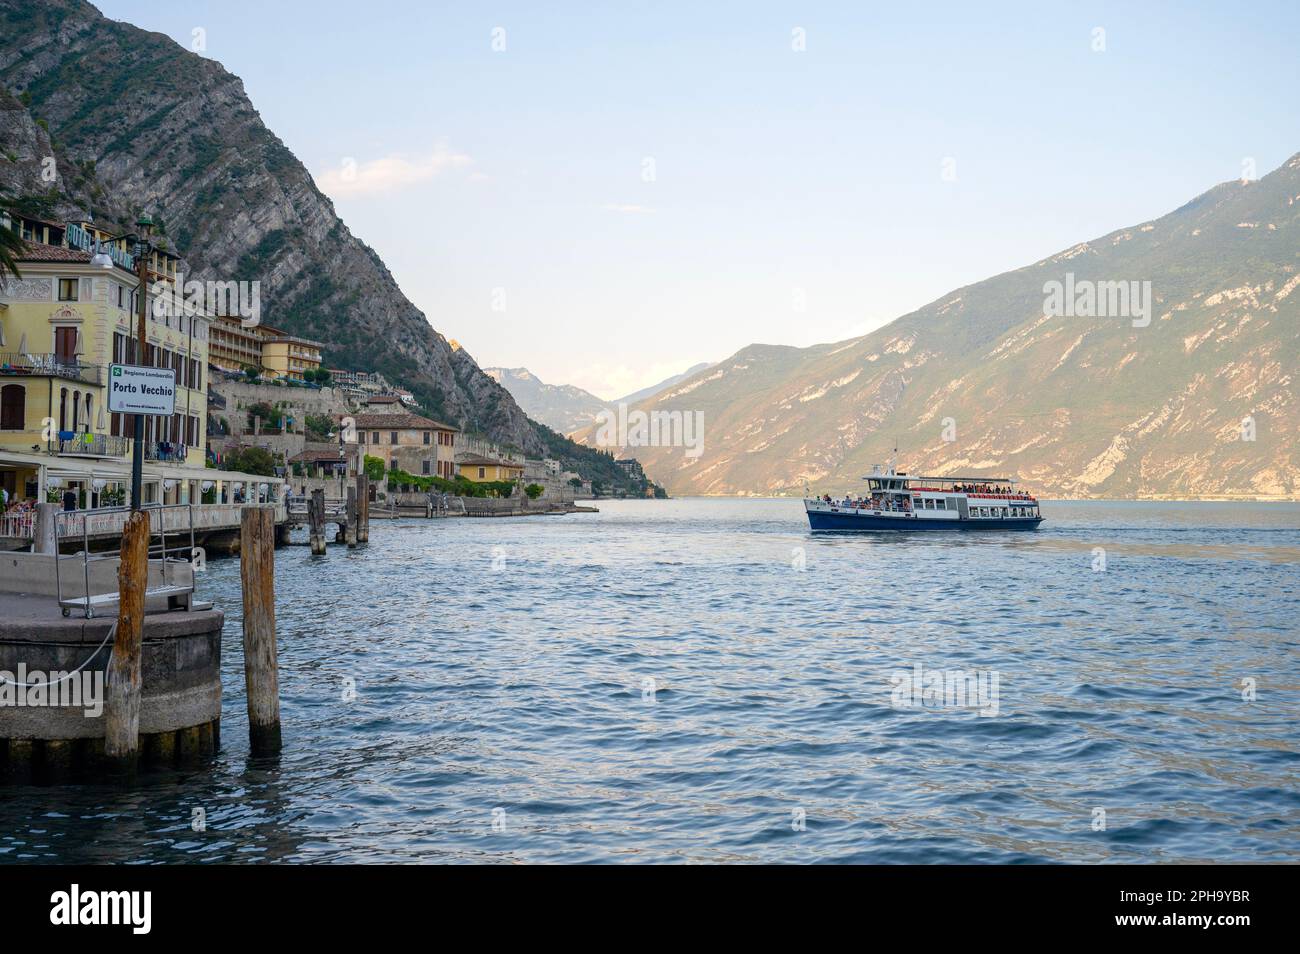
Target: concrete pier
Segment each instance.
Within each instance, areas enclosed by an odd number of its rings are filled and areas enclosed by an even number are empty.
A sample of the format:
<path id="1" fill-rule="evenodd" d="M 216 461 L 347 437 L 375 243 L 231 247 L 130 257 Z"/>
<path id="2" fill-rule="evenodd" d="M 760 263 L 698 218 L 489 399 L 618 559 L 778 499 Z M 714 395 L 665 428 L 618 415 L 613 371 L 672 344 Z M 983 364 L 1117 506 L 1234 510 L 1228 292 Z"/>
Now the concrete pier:
<path id="1" fill-rule="evenodd" d="M 41 683 L 84 666 L 83 671 L 40 692 L 29 687 L 0 685 L 0 782 L 57 781 L 93 773 L 102 766 L 104 746 L 104 716 L 101 703 L 108 697 L 103 678 L 112 647 L 113 617 L 62 617 L 58 604 L 51 596 L 0 592 L 0 680 Z M 142 657 L 142 689 L 139 728 L 143 764 L 177 764 L 210 756 L 218 744 L 221 713 L 221 639 L 224 615 L 220 610 L 168 611 L 166 600 L 150 600 L 145 618 Z"/>

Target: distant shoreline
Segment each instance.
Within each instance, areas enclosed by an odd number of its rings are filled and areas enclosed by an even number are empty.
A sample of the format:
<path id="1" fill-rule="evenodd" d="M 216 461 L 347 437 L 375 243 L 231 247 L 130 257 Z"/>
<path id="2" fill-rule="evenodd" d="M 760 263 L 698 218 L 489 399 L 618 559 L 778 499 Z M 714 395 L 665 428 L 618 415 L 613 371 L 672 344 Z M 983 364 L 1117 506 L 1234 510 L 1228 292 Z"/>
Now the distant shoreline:
<path id="1" fill-rule="evenodd" d="M 1044 501 L 1055 502 L 1097 502 L 1122 503 L 1167 502 L 1194 503 L 1211 502 L 1234 503 L 1300 503 L 1300 497 L 1292 496 L 1211 496 L 1187 497 L 1165 496 L 1103 497 L 1057 497 L 1044 495 L 1039 498 Z M 799 500 L 803 499 L 802 495 L 717 494 L 684 494 L 668 496 L 668 500 L 694 499 L 710 499 Z M 650 499 L 648 498 L 626 498 L 630 499 Z"/>

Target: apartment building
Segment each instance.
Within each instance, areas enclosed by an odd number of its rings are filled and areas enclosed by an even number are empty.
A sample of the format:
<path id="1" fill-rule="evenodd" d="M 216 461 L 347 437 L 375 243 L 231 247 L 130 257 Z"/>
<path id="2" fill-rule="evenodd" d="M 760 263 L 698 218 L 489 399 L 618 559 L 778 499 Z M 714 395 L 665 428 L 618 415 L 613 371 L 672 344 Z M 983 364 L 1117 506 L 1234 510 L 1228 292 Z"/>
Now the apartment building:
<path id="1" fill-rule="evenodd" d="M 301 381 L 305 380 L 308 372 L 314 372 L 321 367 L 321 343 L 290 334 L 280 329 L 261 324 L 247 325 L 237 316 L 218 316 L 212 324 L 211 334 L 210 359 L 214 365 L 225 370 L 235 371 L 253 367 L 260 375 L 271 379 L 284 378 Z"/>

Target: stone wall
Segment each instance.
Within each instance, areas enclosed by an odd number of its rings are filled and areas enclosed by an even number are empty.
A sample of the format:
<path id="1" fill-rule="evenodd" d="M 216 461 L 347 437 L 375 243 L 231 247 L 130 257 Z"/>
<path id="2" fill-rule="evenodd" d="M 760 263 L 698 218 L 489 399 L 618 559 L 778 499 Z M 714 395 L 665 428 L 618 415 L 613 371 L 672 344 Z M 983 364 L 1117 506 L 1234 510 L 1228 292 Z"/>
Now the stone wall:
<path id="1" fill-rule="evenodd" d="M 239 414 L 253 404 L 264 402 L 273 406 L 284 405 L 294 409 L 291 415 L 295 420 L 295 426 L 299 426 L 307 414 L 332 416 L 352 413 L 342 392 L 334 387 L 318 389 L 259 384 L 223 379 L 218 375 L 213 375 L 209 388 L 226 402 L 225 410 L 214 409 L 213 414 L 229 418 L 233 430 L 240 430 L 246 422 L 246 414 Z"/>

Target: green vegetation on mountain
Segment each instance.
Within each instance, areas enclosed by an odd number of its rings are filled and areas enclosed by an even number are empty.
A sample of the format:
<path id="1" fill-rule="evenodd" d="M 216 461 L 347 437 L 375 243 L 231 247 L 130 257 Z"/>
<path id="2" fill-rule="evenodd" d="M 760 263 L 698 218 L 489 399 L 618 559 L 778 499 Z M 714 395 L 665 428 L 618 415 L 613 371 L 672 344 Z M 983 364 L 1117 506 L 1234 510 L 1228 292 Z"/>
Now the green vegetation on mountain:
<path id="1" fill-rule="evenodd" d="M 674 493 L 781 494 L 856 488 L 860 477 L 899 448 L 899 467 L 909 472 L 1019 476 L 1040 493 L 1067 496 L 1300 496 L 1300 405 L 1295 398 L 1300 361 L 1300 155 L 1259 181 L 1225 182 L 1165 216 L 1072 247 L 1031 265 L 958 289 L 862 338 L 804 348 L 752 345 L 639 405 L 645 411 L 703 411 L 705 423 L 704 452 L 692 459 L 679 448 L 642 447 L 629 450 Z M 1048 282 L 1064 282 L 1070 274 L 1076 283 L 1151 282 L 1150 324 L 1136 327 L 1131 317 L 1052 317 L 1045 314 Z"/>

